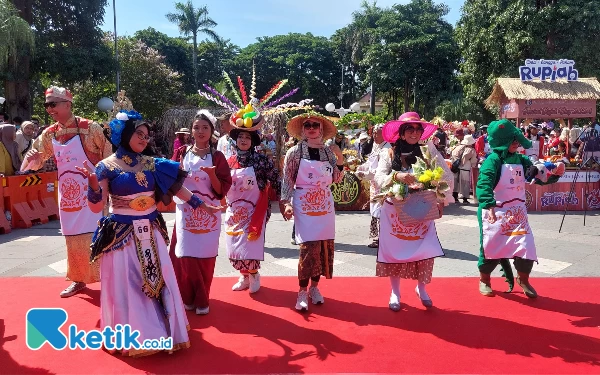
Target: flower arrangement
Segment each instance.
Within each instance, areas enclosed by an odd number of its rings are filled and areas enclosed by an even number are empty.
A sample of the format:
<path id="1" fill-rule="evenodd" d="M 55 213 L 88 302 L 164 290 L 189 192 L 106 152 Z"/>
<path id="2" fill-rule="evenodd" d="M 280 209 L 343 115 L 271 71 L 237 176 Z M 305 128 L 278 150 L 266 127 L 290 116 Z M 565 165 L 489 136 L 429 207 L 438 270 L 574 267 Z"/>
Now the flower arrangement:
<path id="1" fill-rule="evenodd" d="M 423 158 L 417 157 L 417 161 L 413 166 L 413 174 L 417 180 L 414 184 L 408 185 L 401 182 L 397 182 L 395 178 L 391 178 L 389 184 L 382 188 L 382 192 L 373 198 L 374 201 L 382 201 L 388 198 L 392 198 L 398 201 L 403 201 L 411 194 L 423 191 L 433 191 L 438 199 L 444 199 L 449 188 L 448 183 L 443 179 L 444 175 L 444 169 L 438 165 L 437 159 L 433 157 L 426 146 L 421 146 Z"/>
<path id="2" fill-rule="evenodd" d="M 344 169 L 348 171 L 356 171 L 361 161 L 356 150 L 350 149 L 345 149 L 342 153 L 344 156 L 346 160 L 345 161 L 345 165 Z"/>

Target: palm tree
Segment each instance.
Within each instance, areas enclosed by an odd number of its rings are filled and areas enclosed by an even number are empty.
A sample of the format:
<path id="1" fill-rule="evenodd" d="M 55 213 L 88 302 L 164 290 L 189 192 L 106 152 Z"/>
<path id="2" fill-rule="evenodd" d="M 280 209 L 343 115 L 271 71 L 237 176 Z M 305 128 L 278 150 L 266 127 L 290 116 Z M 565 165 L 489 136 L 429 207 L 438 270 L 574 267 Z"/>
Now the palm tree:
<path id="1" fill-rule="evenodd" d="M 15 66 L 17 62 L 17 58 L 20 50 L 25 49 L 33 51 L 34 43 L 34 34 L 28 22 L 21 18 L 18 11 L 9 0 L 0 0 L 0 42 L 0 70 L 4 70 L 11 66 Z"/>
<path id="2" fill-rule="evenodd" d="M 221 38 L 212 30 L 217 24 L 214 20 L 208 17 L 208 10 L 206 6 L 195 8 L 194 7 L 191 0 L 188 0 L 185 4 L 179 2 L 175 3 L 176 12 L 167 14 L 166 17 L 170 22 L 177 23 L 180 31 L 183 35 L 193 40 L 193 56 L 194 82 L 197 88 L 198 86 L 197 75 L 197 40 L 198 34 L 205 34 L 215 41 L 221 44 Z"/>

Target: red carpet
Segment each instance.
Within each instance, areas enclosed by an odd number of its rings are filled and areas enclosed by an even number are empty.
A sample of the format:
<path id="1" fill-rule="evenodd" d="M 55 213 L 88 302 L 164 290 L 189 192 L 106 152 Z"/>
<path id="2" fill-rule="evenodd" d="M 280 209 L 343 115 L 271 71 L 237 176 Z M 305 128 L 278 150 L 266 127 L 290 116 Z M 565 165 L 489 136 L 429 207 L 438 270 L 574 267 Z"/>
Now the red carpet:
<path id="1" fill-rule="evenodd" d="M 62 300 L 57 294 L 68 284 L 63 279 L 37 278 L 0 279 L 0 374 L 158 373 L 522 373 L 600 373 L 600 307 L 598 294 L 600 279 L 585 278 L 560 278 L 534 279 L 534 286 L 544 297 L 531 301 L 520 292 L 491 298 L 479 296 L 476 278 L 435 278 L 429 289 L 436 307 L 428 312 L 421 306 L 414 292 L 415 281 L 402 281 L 403 310 L 396 314 L 387 308 L 389 293 L 388 280 L 376 278 L 336 278 L 322 281 L 321 289 L 327 301 L 324 306 L 311 306 L 310 313 L 301 314 L 293 310 L 297 282 L 294 278 L 264 277 L 262 290 L 251 298 L 247 292 L 231 292 L 232 278 L 216 278 L 213 285 L 210 315 L 202 317 L 189 313 L 192 348 L 171 355 L 161 354 L 135 359 L 112 355 L 102 351 L 56 351 L 47 345 L 37 351 L 28 350 L 25 343 L 25 314 L 31 307 L 63 307 L 70 315 L 67 324 L 77 324 L 80 329 L 94 329 L 99 323 L 99 293 L 97 284 L 85 294 Z M 493 282 L 496 289 L 504 288 L 506 284 L 497 277 Z"/>

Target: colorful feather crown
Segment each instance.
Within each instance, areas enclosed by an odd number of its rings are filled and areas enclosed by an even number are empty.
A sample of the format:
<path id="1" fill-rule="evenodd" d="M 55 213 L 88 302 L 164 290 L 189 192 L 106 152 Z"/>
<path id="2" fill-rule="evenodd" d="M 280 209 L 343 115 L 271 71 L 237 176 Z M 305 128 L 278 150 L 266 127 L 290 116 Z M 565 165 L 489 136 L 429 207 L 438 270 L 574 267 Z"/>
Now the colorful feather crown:
<path id="1" fill-rule="evenodd" d="M 288 81 L 287 79 L 277 82 L 260 100 L 256 96 L 256 70 L 254 65 L 253 67 L 252 82 L 250 92 L 248 97 L 244 83 L 239 75 L 237 76 L 238 90 L 227 73 L 223 71 L 223 77 L 233 93 L 234 99 L 230 99 L 207 84 L 202 85 L 206 91 L 198 90 L 201 96 L 232 112 L 231 122 L 241 128 L 251 128 L 262 121 L 262 116 L 270 115 L 295 110 L 303 110 L 312 109 L 311 103 L 313 99 L 306 99 L 296 103 L 281 103 L 285 100 L 297 93 L 300 88 L 296 88 L 285 94 L 273 100 L 272 99 Z"/>

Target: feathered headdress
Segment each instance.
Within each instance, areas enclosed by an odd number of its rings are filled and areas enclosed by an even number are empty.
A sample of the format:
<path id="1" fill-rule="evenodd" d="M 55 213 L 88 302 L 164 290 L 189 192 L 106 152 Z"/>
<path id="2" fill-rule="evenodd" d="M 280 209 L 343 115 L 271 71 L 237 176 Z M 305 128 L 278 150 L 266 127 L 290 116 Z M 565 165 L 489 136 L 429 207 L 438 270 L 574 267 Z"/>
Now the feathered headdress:
<path id="1" fill-rule="evenodd" d="M 249 131 L 258 130 L 264 122 L 263 116 L 295 110 L 307 110 L 312 109 L 311 103 L 313 99 L 307 99 L 303 100 L 298 103 L 281 103 L 285 100 L 297 93 L 300 88 L 296 88 L 274 100 L 271 100 L 281 89 L 288 81 L 287 79 L 277 82 L 260 100 L 256 95 L 256 70 L 253 64 L 252 81 L 249 96 L 246 91 L 243 80 L 238 75 L 237 78 L 239 93 L 228 74 L 223 71 L 223 76 L 229 87 L 233 93 L 234 99 L 230 99 L 205 83 L 203 86 L 205 90 L 197 90 L 201 96 L 232 112 L 230 119 L 230 123 L 236 128 Z"/>

